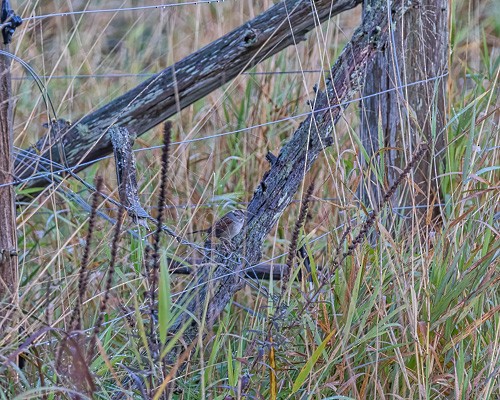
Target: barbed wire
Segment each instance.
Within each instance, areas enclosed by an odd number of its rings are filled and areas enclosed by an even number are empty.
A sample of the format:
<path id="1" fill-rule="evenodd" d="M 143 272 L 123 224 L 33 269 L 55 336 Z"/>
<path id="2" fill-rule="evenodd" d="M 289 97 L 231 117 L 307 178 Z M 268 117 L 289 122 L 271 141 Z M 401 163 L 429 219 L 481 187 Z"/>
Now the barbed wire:
<path id="1" fill-rule="evenodd" d="M 178 3 L 167 3 L 156 5 L 141 6 L 116 8 L 92 10 L 87 10 L 73 11 L 53 13 L 41 15 L 33 15 L 29 17 L 23 17 L 23 21 L 28 21 L 39 20 L 48 18 L 53 17 L 64 17 L 74 15 L 94 14 L 103 13 L 113 13 L 131 11 L 137 11 L 150 10 L 154 9 L 159 10 L 168 9 L 174 7 L 194 5 L 204 4 L 219 3 L 223 3 L 227 0 L 198 0 L 196 1 L 190 1 Z"/>

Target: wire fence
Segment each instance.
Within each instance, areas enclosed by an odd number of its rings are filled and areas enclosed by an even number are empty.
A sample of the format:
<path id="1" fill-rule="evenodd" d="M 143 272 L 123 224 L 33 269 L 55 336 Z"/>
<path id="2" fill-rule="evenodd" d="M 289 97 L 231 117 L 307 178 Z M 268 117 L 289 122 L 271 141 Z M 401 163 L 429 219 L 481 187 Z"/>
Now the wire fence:
<path id="1" fill-rule="evenodd" d="M 56 79 L 60 80 L 89 79 L 110 79 L 133 78 L 150 78 L 159 74 L 157 73 L 110 73 L 106 74 L 87 74 L 65 75 L 39 75 L 39 79 L 47 80 Z M 307 70 L 274 71 L 251 71 L 243 72 L 239 75 L 257 76 L 262 75 L 297 75 L 319 73 L 324 73 L 326 69 L 309 69 Z M 21 81 L 28 80 L 32 80 L 32 78 L 28 76 L 13 76 L 11 79 Z"/>
<path id="2" fill-rule="evenodd" d="M 112 155 L 107 156 L 73 166 L 65 166 L 33 152 L 28 149 L 22 149 L 15 147 L 14 154 L 41 166 L 42 171 L 35 173 L 28 177 L 11 183 L 0 184 L 0 188 L 11 185 L 17 185 L 38 179 L 51 179 L 66 172 L 74 172 L 97 162 L 112 158 Z M 94 10 L 87 10 L 55 13 L 43 15 L 35 15 L 24 18 L 24 21 L 36 21 L 54 17 L 64 17 L 79 15 L 133 11 L 165 10 L 174 7 L 218 3 L 224 2 L 224 0 L 201 0 L 176 3 L 168 3 L 151 6 L 126 7 Z M 183 145 L 206 141 L 239 134 L 246 134 L 254 130 L 311 116 L 313 110 L 276 120 L 248 126 L 234 130 L 211 134 L 200 137 L 173 142 L 172 145 Z M 40 79 L 108 79 L 131 78 L 148 78 L 158 75 L 153 73 L 140 73 L 136 74 L 128 73 L 111 73 L 107 74 L 52 75 L 41 75 Z M 442 79 L 448 76 L 448 72 L 441 75 L 418 81 L 405 84 L 400 84 L 396 87 L 329 107 L 322 110 L 317 110 L 313 112 L 324 111 L 338 107 L 343 107 L 353 103 L 357 103 L 369 98 L 389 93 L 395 91 L 400 91 L 406 88 Z M 322 69 L 305 70 L 246 72 L 242 74 L 249 75 L 272 75 L 324 73 Z M 243 269 L 243 273 L 262 265 L 273 263 L 287 256 L 289 252 L 285 252 Z M 344 228 L 347 224 L 342 224 L 306 242 L 310 245 L 322 240 Z M 180 209 L 215 206 L 219 203 L 194 204 L 187 203 L 176 205 L 167 206 L 165 208 Z M 408 205 L 390 208 L 395 213 L 429 206 Z M 113 324 L 135 313 L 135 309 L 129 314 L 123 314 L 118 317 L 103 323 L 105 325 Z M 133 150 L 136 152 L 153 151 L 163 146 L 149 146 Z M 312 198 L 311 202 L 330 201 L 339 201 L 337 198 L 325 197 L 327 198 Z M 53 339 L 35 344 L 35 346 L 47 345 L 55 342 L 59 339 Z M 201 286 L 211 284 L 211 279 L 197 286 L 190 287 L 190 290 L 195 290 Z M 233 206 L 246 206 L 248 202 L 233 202 Z M 29 80 L 31 77 L 17 76 L 13 80 Z M 184 294 L 185 290 L 172 294 L 172 299 Z M 236 272 L 228 271 L 225 275 L 216 279 L 232 276 Z M 356 217 L 349 220 L 349 224 L 354 224 L 361 217 Z M 447 204 L 433 204 L 433 207 L 445 207 Z M 89 333 L 94 329 L 91 328 L 82 332 Z M 496 149 L 496 146 L 489 149 L 482 149 L 486 151 Z M 144 207 L 153 211 L 154 207 Z M 109 208 L 104 211 L 113 211 L 113 208 Z M 102 293 L 96 293 L 96 297 Z"/>
<path id="3" fill-rule="evenodd" d="M 109 13 L 129 12 L 136 11 L 166 10 L 175 7 L 199 5 L 217 3 L 223 3 L 226 1 L 230 2 L 232 0 L 199 0 L 195 1 L 190 1 L 175 3 L 166 3 L 155 5 L 150 5 L 130 7 L 111 8 L 105 9 L 86 10 L 52 13 L 41 15 L 32 15 L 28 17 L 24 17 L 22 21 L 35 21 L 55 17 L 65 17 L 77 15 L 85 15 Z"/>
<path id="4" fill-rule="evenodd" d="M 75 15 L 136 11 L 161 10 L 173 7 L 217 3 L 224 2 L 224 0 L 201 0 L 176 3 L 166 3 L 157 5 L 88 10 L 54 13 L 42 15 L 35 15 L 24 18 L 24 21 L 34 21 L 54 17 L 65 17 Z M 64 166 L 44 157 L 16 148 L 15 155 L 28 155 L 33 163 L 43 164 L 45 172 L 37 173 L 27 178 L 10 183 L 0 185 L 1 188 L 10 185 L 17 185 L 41 178 L 48 178 L 68 172 L 73 172 L 77 169 L 83 168 L 89 165 L 113 157 L 107 156 L 73 166 Z M 313 112 L 309 111 L 277 120 L 249 126 L 235 130 L 218 133 L 190 139 L 173 142 L 172 145 L 181 145 L 199 142 L 249 132 L 253 130 L 310 116 Z M 128 77 L 141 77 L 147 78 L 157 75 L 153 73 L 124 73 L 118 74 L 113 73 L 109 74 L 54 75 L 40 75 L 41 79 L 88 79 L 92 78 L 109 79 Z M 343 107 L 352 103 L 356 103 L 372 97 L 407 88 L 413 86 L 445 78 L 449 74 L 447 72 L 438 76 L 402 85 L 367 96 L 362 97 L 314 112 L 322 111 L 337 107 Z M 304 70 L 251 72 L 243 73 L 250 75 L 287 74 L 321 73 L 326 71 L 321 69 Z M 150 151 L 161 148 L 161 146 L 150 146 L 134 150 L 136 152 Z M 182 208 L 199 206 L 199 205 L 187 205 L 173 206 Z M 21 80 L 32 79 L 28 77 L 14 77 L 13 79 Z M 322 199 L 325 201 L 330 199 Z"/>
<path id="5" fill-rule="evenodd" d="M 354 103 L 357 103 L 366 99 L 396 91 L 413 86 L 437 80 L 442 79 L 448 75 L 447 73 L 434 77 L 409 83 L 401 87 L 397 87 L 382 91 L 345 102 L 333 105 L 331 107 L 310 111 L 287 117 L 230 131 L 223 132 L 196 138 L 172 142 L 171 145 L 182 145 L 220 138 L 241 133 L 248 133 L 253 130 L 295 120 L 299 118 L 305 118 L 315 113 L 325 111 L 336 108 L 344 107 Z M 28 150 L 16 148 L 14 152 L 16 156 L 21 155 L 30 157 L 34 164 L 42 162 L 47 165 L 49 172 L 36 173 L 24 179 L 18 179 L 13 182 L 0 184 L 0 187 L 11 185 L 17 185 L 42 178 L 46 178 L 53 174 L 62 174 L 66 172 L 73 172 L 93 164 L 114 157 L 110 155 L 98 158 L 72 166 L 65 167 L 60 164 L 54 164 L 52 160 L 45 158 L 41 155 L 36 155 Z M 162 145 L 156 145 L 135 149 L 134 152 L 140 152 L 161 149 Z"/>
<path id="6" fill-rule="evenodd" d="M 172 7 L 202 4 L 220 3 L 224 1 L 204 0 L 196 1 L 173 3 L 165 3 L 157 5 L 150 5 L 90 10 L 84 10 L 54 13 L 42 15 L 34 15 L 23 19 L 26 21 L 39 20 L 52 17 L 64 17 L 74 15 L 79 15 L 118 12 L 143 11 L 164 10 Z M 305 118 L 313 113 L 309 111 L 277 120 L 249 126 L 235 130 L 229 131 L 173 142 L 172 145 L 182 145 L 220 138 L 241 133 L 246 133 L 253 130 L 281 123 L 289 122 L 298 118 Z M 96 162 L 110 158 L 112 156 L 107 156 L 73 166 L 56 166 L 49 160 L 40 157 L 33 157 L 33 163 L 37 163 L 41 162 L 45 163 L 47 172 L 36 173 L 26 178 L 17 180 L 13 183 L 0 184 L 1 187 L 13 184 L 17 185 L 28 182 L 32 180 L 49 177 L 53 174 L 61 174 L 67 172 L 73 172 L 77 169 L 83 168 Z M 157 75 L 152 73 L 137 73 L 139 74 L 125 73 L 120 74 L 112 73 L 110 74 L 51 75 L 42 75 L 38 77 L 41 79 L 113 79 L 127 77 L 141 77 L 148 78 Z M 446 77 L 448 72 L 439 76 L 403 85 L 384 91 L 339 104 L 332 107 L 343 107 L 366 99 L 393 91 L 432 81 Z M 326 71 L 321 69 L 312 69 L 307 70 L 248 72 L 244 73 L 250 75 L 322 73 Z M 148 151 L 160 148 L 162 146 L 150 146 L 134 150 L 137 152 Z M 32 79 L 29 77 L 18 77 L 13 78 L 19 80 Z M 19 149 L 15 149 L 17 154 L 28 154 Z M 321 110 L 315 111 L 324 111 L 328 109 Z"/>
<path id="7" fill-rule="evenodd" d="M 80 169 L 99 161 L 111 158 L 111 155 L 73 166 L 64 166 L 44 157 L 22 149 L 15 148 L 15 154 L 30 159 L 35 164 L 42 164 L 45 171 L 36 173 L 26 178 L 10 183 L 0 184 L 0 187 L 11 185 L 17 185 L 37 179 L 51 179 L 51 177 Z M 218 3 L 222 1 L 205 0 L 207 1 L 198 1 L 175 3 L 167 3 L 158 5 L 131 7 L 126 7 L 92 10 L 73 11 L 30 16 L 24 19 L 26 21 L 43 19 L 53 17 L 64 17 L 74 15 L 134 11 L 160 10 L 172 7 L 202 4 Z M 221 138 L 242 133 L 247 133 L 253 130 L 310 116 L 314 112 L 310 111 L 280 119 L 229 131 L 173 142 L 172 145 L 182 145 Z M 40 75 L 40 79 L 102 79 L 133 78 L 148 78 L 158 75 L 153 73 L 112 73 L 108 74 L 88 74 L 66 75 Z M 352 103 L 356 103 L 372 97 L 395 91 L 399 91 L 412 86 L 426 83 L 445 78 L 449 74 L 447 72 L 438 76 L 399 86 L 367 96 L 363 96 L 331 107 L 344 107 Z M 255 71 L 242 73 L 248 75 L 263 75 L 324 73 L 325 69 L 311 69 L 307 70 L 273 71 Z M 174 208 L 191 208 L 200 207 L 199 203 L 170 206 Z M 136 152 L 150 151 L 161 148 L 161 146 L 149 146 L 134 150 Z M 18 80 L 30 80 L 30 77 L 19 76 L 12 78 Z M 333 201 L 333 198 L 313 199 L 313 201 Z M 246 205 L 241 202 L 235 202 L 234 205 Z M 213 203 L 200 206 L 212 207 Z M 327 109 L 314 111 L 323 111 Z"/>

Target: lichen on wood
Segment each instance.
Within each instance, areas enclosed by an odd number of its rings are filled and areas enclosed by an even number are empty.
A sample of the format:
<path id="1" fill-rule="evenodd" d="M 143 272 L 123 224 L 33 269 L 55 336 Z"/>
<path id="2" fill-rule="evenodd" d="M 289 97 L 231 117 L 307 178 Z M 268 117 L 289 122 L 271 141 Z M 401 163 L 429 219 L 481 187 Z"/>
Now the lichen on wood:
<path id="1" fill-rule="evenodd" d="M 242 271 L 260 261 L 263 242 L 287 206 L 291 203 L 305 176 L 322 151 L 333 143 L 333 127 L 349 103 L 361 90 L 363 81 L 361 77 L 369 63 L 386 43 L 388 39 L 389 27 L 393 20 L 387 21 L 387 9 L 375 9 L 364 18 L 362 25 L 358 28 L 332 68 L 328 82 L 324 91 L 316 90 L 316 97 L 309 116 L 303 121 L 287 143 L 282 148 L 277 158 L 271 156 L 272 162 L 269 170 L 265 173 L 248 206 L 249 217 L 245 231 L 234 238 L 230 249 L 223 245 L 217 246 L 213 258 L 213 268 L 204 268 L 186 289 L 184 298 L 179 299 L 189 311 L 178 320 L 177 329 L 189 318 L 188 314 L 196 316 L 196 321 L 205 321 L 209 327 L 220 314 L 232 297 L 244 285 Z M 193 319 L 193 323 L 184 333 L 186 339 L 195 340 L 198 334 L 199 325 Z M 407 10 L 407 2 L 398 2 L 393 4 L 392 17 L 395 18 Z"/>
<path id="2" fill-rule="evenodd" d="M 93 162 L 112 152 L 112 146 L 107 131 L 113 125 L 124 127 L 140 136 L 152 128 L 252 67 L 289 46 L 305 39 L 305 35 L 317 26 L 318 22 L 322 22 L 361 3 L 361 0 L 287 0 L 278 3 L 252 20 L 155 75 L 121 96 L 95 111 L 79 119 L 65 133 L 62 141 L 68 166 L 80 170 L 79 164 Z M 38 160 L 42 156 L 59 163 L 58 152 L 51 152 L 45 145 L 53 142 L 46 136 L 41 138 L 35 148 L 20 152 L 16 160 L 16 176 L 19 180 L 33 177 L 22 184 L 26 187 L 44 187 L 48 184 L 47 180 L 33 176 L 39 171 Z M 36 148 L 43 147 L 44 152 L 40 155 Z"/>

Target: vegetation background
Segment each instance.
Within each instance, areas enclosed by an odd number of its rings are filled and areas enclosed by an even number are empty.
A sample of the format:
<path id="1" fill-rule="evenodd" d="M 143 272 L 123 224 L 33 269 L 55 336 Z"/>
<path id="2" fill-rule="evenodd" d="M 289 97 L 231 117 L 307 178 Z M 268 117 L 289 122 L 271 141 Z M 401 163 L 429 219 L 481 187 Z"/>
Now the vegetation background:
<path id="1" fill-rule="evenodd" d="M 314 398 L 495 399 L 500 397 L 499 217 L 500 153 L 498 81 L 500 68 L 500 11 L 493 1 L 452 1 L 446 170 L 440 176 L 445 202 L 439 205 L 443 224 L 403 229 L 399 208 L 385 210 L 374 246 L 364 243 L 330 280 L 330 284 L 311 305 L 309 282 L 289 282 L 283 291 L 279 281 L 250 282 L 226 310 L 209 341 L 200 341 L 188 364 L 175 379 L 177 399 L 274 398 Z M 314 98 L 312 87 L 330 67 L 360 21 L 360 7 L 330 20 L 309 35 L 309 39 L 269 59 L 174 116 L 165 223 L 181 234 L 208 226 L 213 219 L 234 208 L 243 208 L 268 167 L 266 152 L 276 153 L 302 120 L 306 101 Z M 43 79 L 60 118 L 75 120 L 103 105 L 153 74 L 214 40 L 270 7 L 273 1 L 232 1 L 191 4 L 131 11 L 125 8 L 158 4 L 158 1 L 47 1 L 18 0 L 12 6 L 26 20 L 14 35 L 11 51 L 31 65 Z M 78 274 L 86 237 L 88 213 L 55 192 L 46 191 L 18 209 L 20 268 L 19 308 L 22 312 L 17 328 L 0 339 L 0 356 L 7 357 L 18 347 L 14 333 L 21 332 L 22 339 L 49 326 L 58 330 L 43 336 L 25 356 L 26 366 L 14 377 L 4 364 L 1 376 L 2 398 L 69 398 L 78 385 L 56 374 L 58 338 L 67 325 L 78 295 Z M 140 241 L 125 234 L 120 243 L 119 256 L 104 327 L 98 339 L 98 354 L 88 366 L 97 389 L 96 398 L 111 398 L 129 371 L 149 371 L 160 384 L 166 372 L 152 367 L 143 353 L 148 346 L 144 325 L 146 280 L 140 268 L 144 250 Z M 319 158 L 304 184 L 316 182 L 309 216 L 300 238 L 317 266 L 328 267 L 346 224 L 362 222 L 366 211 L 357 201 L 356 191 L 365 173 L 359 168 L 358 111 L 353 103 L 336 127 L 335 143 Z M 14 63 L 15 145 L 26 149 L 45 133 L 43 126 L 48 117 L 40 92 L 18 64 Z M 110 255 L 113 229 L 107 221 L 98 220 L 92 245 L 90 286 L 81 308 L 85 329 L 92 330 L 96 321 Z M 154 215 L 159 184 L 160 162 L 161 126 L 135 141 L 141 204 Z M 301 195 L 282 217 L 263 248 L 263 261 L 284 263 L 299 210 Z M 104 178 L 105 191 L 118 199 L 113 159 L 108 157 L 79 174 L 90 183 L 98 174 Z M 189 251 L 164 237 L 163 253 L 183 259 Z M 190 277 L 173 275 L 167 279 L 174 299 Z M 61 15 L 38 19 L 28 17 L 54 13 L 113 8 L 117 11 Z M 90 195 L 80 183 L 67 179 L 67 186 L 90 202 Z M 100 210 L 116 216 L 116 210 L 105 203 Z M 280 295 L 285 306 L 278 309 L 272 295 Z M 255 287 L 266 287 L 271 297 L 267 297 Z"/>

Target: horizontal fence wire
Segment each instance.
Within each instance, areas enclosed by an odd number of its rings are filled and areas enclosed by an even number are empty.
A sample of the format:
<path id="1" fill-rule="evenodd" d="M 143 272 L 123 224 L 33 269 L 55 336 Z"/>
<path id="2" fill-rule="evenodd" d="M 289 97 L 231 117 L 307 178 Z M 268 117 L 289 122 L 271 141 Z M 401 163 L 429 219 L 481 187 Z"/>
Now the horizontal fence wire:
<path id="1" fill-rule="evenodd" d="M 240 133 L 247 133 L 252 130 L 294 120 L 298 118 L 302 118 L 307 117 L 315 113 L 326 111 L 362 101 L 369 98 L 417 85 L 441 79 L 447 76 L 448 72 L 444 74 L 434 77 L 409 83 L 401 86 L 389 89 L 334 105 L 320 109 L 306 112 L 272 121 L 250 126 L 235 130 L 210 135 L 196 138 L 172 142 L 171 145 L 182 145 L 219 138 Z M 69 167 L 64 167 L 60 164 L 55 164 L 50 160 L 39 155 L 29 154 L 32 158 L 34 163 L 39 162 L 44 162 L 48 164 L 52 164 L 51 172 L 40 173 L 36 173 L 27 178 L 15 180 L 14 182 L 0 184 L 0 187 L 11 185 L 16 185 L 28 182 L 35 179 L 44 178 L 53 174 L 60 174 L 66 172 L 73 172 L 77 169 L 80 169 L 93 164 L 113 157 L 112 155 L 105 156 L 83 163 Z M 162 145 L 151 146 L 135 149 L 134 152 L 140 152 L 161 149 Z M 15 148 L 13 153 L 16 155 L 23 153 L 28 154 L 29 149 L 26 150 Z"/>
<path id="2" fill-rule="evenodd" d="M 250 266 L 245 267 L 237 272 L 233 271 L 229 271 L 228 273 L 216 278 L 212 278 L 206 281 L 192 287 L 188 287 L 190 292 L 217 280 L 226 278 L 236 274 L 241 274 L 252 270 L 257 267 L 268 264 L 271 264 L 287 256 L 289 252 L 285 252 Z M 317 237 L 307 241 L 307 244 L 310 245 L 344 228 L 348 224 L 341 224 L 333 229 Z M 103 322 L 103 326 L 116 322 L 128 317 L 136 312 L 135 309 L 129 313 L 123 314 L 109 321 Z M 50 340 L 36 343 L 32 345 L 37 347 L 56 343 L 59 339 L 55 338 Z M 189 291 L 184 289 L 171 295 L 172 299 L 174 299 L 188 292 Z M 79 331 L 78 334 L 85 333 L 90 333 L 94 328 L 89 328 L 85 330 Z M 149 304 L 138 308 L 141 311 L 148 308 Z M 349 224 L 353 224 L 356 220 L 356 216 L 350 220 Z M 97 297 L 102 294 L 95 294 L 95 297 Z"/>
<path id="3" fill-rule="evenodd" d="M 64 17 L 76 15 L 96 14 L 105 13 L 132 12 L 130 11 L 166 10 L 174 7 L 187 6 L 199 5 L 217 3 L 223 3 L 230 0 L 198 0 L 196 1 L 190 1 L 175 3 L 167 3 L 155 5 L 150 5 L 130 7 L 111 8 L 107 9 L 85 10 L 61 12 L 42 15 L 34 15 L 27 17 L 23 17 L 23 21 L 33 21 L 56 17 Z"/>
<path id="4" fill-rule="evenodd" d="M 87 74 L 65 75 L 43 75 L 37 76 L 41 79 L 47 80 L 54 79 L 68 80 L 79 79 L 109 79 L 132 78 L 150 78 L 159 74 L 157 73 L 110 73 L 108 74 Z M 282 71 L 251 71 L 243 72 L 239 75 L 248 75 L 252 76 L 265 75 L 296 75 L 318 73 L 322 73 L 328 71 L 328 69 L 323 69 L 298 70 Z M 32 80 L 33 78 L 26 76 L 13 76 L 11 80 Z"/>
<path id="5" fill-rule="evenodd" d="M 219 279 L 230 277 L 238 273 L 239 274 L 251 271 L 257 267 L 268 264 L 272 264 L 288 255 L 289 251 L 287 251 L 259 262 L 258 263 L 244 268 L 237 272 L 233 271 L 229 271 L 228 273 L 216 278 L 212 278 L 206 281 L 192 287 L 188 287 L 189 291 L 192 291 Z M 305 242 L 309 247 L 316 242 L 344 228 L 349 225 L 355 224 L 359 217 L 352 217 L 348 224 L 344 223 L 316 237 Z M 130 312 L 123 314 L 111 320 L 104 322 L 103 326 L 122 320 L 137 312 L 134 310 Z M 46 345 L 57 342 L 57 338 L 34 344 L 35 347 Z M 184 289 L 180 291 L 172 294 L 172 298 L 174 299 L 188 292 L 188 290 Z M 396 207 L 392 209 L 417 208 L 420 206 L 407 206 L 405 207 Z M 92 332 L 93 328 L 89 328 L 78 333 L 88 333 Z M 146 305 L 139 308 L 141 311 L 150 306 Z M 444 206 L 441 204 L 434 204 L 433 207 Z"/>
<path id="6" fill-rule="evenodd" d="M 56 13 L 41 15 L 33 15 L 22 19 L 26 21 L 37 21 L 54 17 L 66 17 L 76 15 L 125 12 L 129 11 L 164 10 L 174 7 L 218 3 L 222 3 L 226 0 L 200 0 L 175 3 L 169 3 L 147 6 L 126 7 L 94 10 L 86 10 Z M 94 160 L 71 167 L 65 167 L 46 158 L 37 155 L 30 158 L 34 163 L 41 162 L 46 169 L 54 169 L 48 172 L 38 173 L 28 178 L 10 183 L 0 185 L 2 187 L 14 184 L 18 184 L 43 177 L 49 178 L 53 175 L 75 170 L 112 157 L 111 155 Z M 289 121 L 311 115 L 312 111 L 281 119 L 247 127 L 240 129 L 172 143 L 174 145 L 188 144 L 251 131 L 255 129 Z M 43 79 L 112 79 L 133 77 L 138 78 L 148 78 L 158 74 L 144 73 L 135 74 L 129 73 L 117 74 L 60 75 L 48 76 L 39 76 Z M 396 87 L 367 96 L 362 97 L 314 112 L 324 111 L 338 107 L 345 106 L 352 103 L 356 103 L 365 99 L 408 87 L 444 78 L 448 73 L 438 76 Z M 290 74 L 321 73 L 329 70 L 305 70 L 301 71 L 248 72 L 242 74 L 249 75 L 281 75 Z M 245 272 L 261 265 L 272 263 L 288 255 L 288 251 L 245 268 L 237 273 Z M 344 228 L 347 224 L 343 224 L 306 242 L 312 244 Z M 103 322 L 104 326 L 117 322 L 134 314 L 137 311 L 133 310 L 131 312 L 110 320 Z M 393 211 L 428 207 L 427 205 L 419 206 L 412 206 L 393 207 Z M 194 204 L 169 206 L 166 208 L 193 208 L 201 206 Z M 34 344 L 35 347 L 55 343 L 60 339 L 54 339 Z M 152 146 L 138 149 L 133 151 L 148 151 L 161 148 L 163 146 Z M 327 198 L 315 198 L 310 201 L 336 201 L 339 199 Z M 208 285 L 210 280 L 188 289 L 194 290 L 203 285 Z M 26 155 L 26 150 L 16 148 L 14 153 L 18 155 L 24 152 Z M 172 294 L 172 298 L 176 298 L 187 291 L 182 291 Z M 13 77 L 12 80 L 29 80 L 29 77 Z M 89 328 L 78 333 L 91 333 L 94 328 Z M 247 205 L 249 202 L 238 202 L 233 205 Z M 230 271 L 225 276 L 233 276 L 236 272 Z M 217 203 L 210 203 L 202 206 L 211 207 Z M 355 223 L 358 217 L 350 219 L 350 223 Z M 445 204 L 434 204 L 434 208 Z"/>

